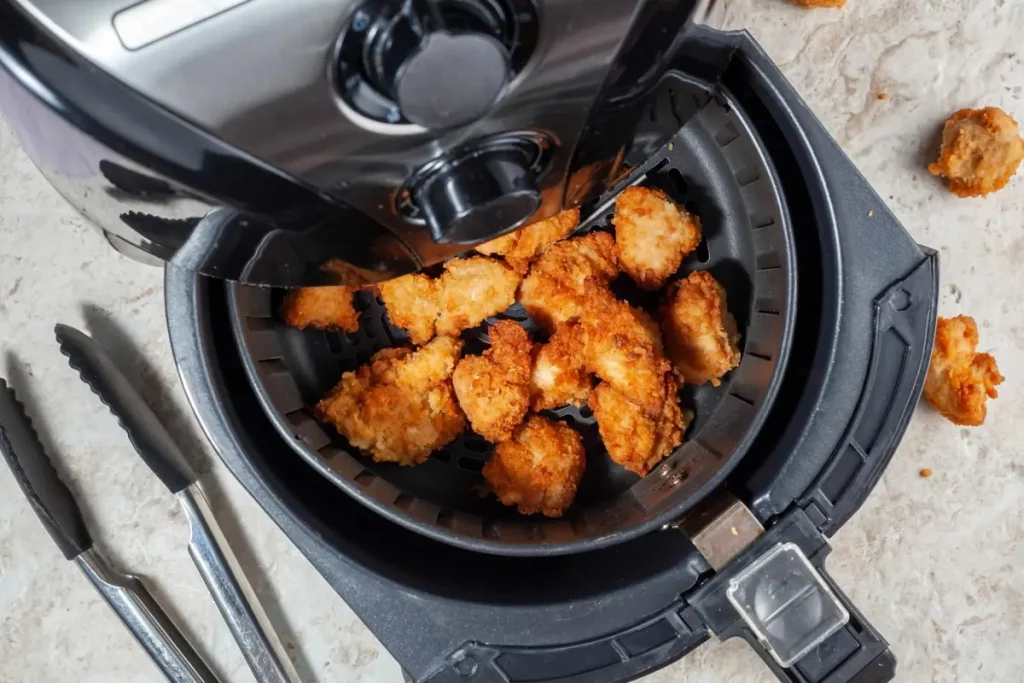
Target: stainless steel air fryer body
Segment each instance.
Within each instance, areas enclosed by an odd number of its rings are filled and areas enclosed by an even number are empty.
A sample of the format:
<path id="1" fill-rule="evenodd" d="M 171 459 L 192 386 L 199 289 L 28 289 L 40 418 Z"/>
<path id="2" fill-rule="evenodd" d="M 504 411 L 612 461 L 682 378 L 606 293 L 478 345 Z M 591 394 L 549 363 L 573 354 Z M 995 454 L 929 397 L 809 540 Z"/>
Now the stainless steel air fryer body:
<path id="1" fill-rule="evenodd" d="M 221 277 L 284 286 L 332 280 L 376 280 L 441 260 L 479 242 L 598 195 L 616 177 L 637 125 L 634 103 L 658 82 L 688 26 L 709 18 L 714 0 L 229 0 L 183 4 L 168 0 L 0 0 L 0 99 L 6 117 L 49 180 L 123 251 L 166 260 L 191 238 L 201 219 L 213 208 L 226 207 L 238 213 L 206 241 L 204 272 Z"/>

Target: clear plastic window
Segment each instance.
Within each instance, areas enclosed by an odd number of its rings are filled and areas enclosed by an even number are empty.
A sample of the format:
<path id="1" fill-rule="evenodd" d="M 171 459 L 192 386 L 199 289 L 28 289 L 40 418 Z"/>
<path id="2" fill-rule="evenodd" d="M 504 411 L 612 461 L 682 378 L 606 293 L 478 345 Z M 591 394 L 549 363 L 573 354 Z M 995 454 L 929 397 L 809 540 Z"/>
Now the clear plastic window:
<path id="1" fill-rule="evenodd" d="M 849 613 L 838 600 L 798 546 L 792 543 L 775 546 L 729 582 L 727 597 L 762 644 L 781 666 L 789 667 L 846 624 L 849 619 Z"/>

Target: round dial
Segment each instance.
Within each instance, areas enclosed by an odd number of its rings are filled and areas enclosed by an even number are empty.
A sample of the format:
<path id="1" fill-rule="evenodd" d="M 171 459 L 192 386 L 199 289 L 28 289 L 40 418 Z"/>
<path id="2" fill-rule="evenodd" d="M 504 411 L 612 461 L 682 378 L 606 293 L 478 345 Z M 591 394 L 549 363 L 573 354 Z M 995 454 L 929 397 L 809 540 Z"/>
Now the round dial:
<path id="1" fill-rule="evenodd" d="M 485 116 L 502 98 L 510 81 L 524 65 L 536 41 L 536 15 L 532 0 L 365 0 L 348 21 L 339 42 L 338 83 L 343 99 L 361 113 L 388 123 L 414 123 L 435 131 L 459 127 Z"/>
<path id="2" fill-rule="evenodd" d="M 440 243 L 469 244 L 478 243 L 494 235 L 496 231 L 509 229 L 525 222 L 540 206 L 541 198 L 529 160 L 521 150 L 513 147 L 477 150 L 438 166 L 416 180 L 410 188 L 412 202 L 429 229 L 434 240 Z"/>

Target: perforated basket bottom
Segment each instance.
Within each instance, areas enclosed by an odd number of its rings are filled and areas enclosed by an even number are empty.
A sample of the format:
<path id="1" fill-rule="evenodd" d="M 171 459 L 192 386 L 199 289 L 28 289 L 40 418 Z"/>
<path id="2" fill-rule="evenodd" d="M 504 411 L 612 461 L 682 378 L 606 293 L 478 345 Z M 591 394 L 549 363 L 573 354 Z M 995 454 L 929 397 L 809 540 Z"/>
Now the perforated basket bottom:
<path id="1" fill-rule="evenodd" d="M 469 431 L 436 453 L 424 464 L 412 468 L 376 463 L 351 447 L 331 427 L 318 424 L 307 409 L 335 385 L 342 372 L 359 367 L 377 350 L 406 343 L 406 333 L 390 324 L 381 301 L 361 292 L 356 302 L 362 313 L 360 331 L 353 335 L 287 328 L 275 318 L 284 292 L 236 285 L 232 291 L 233 322 L 250 378 L 272 420 L 300 454 L 344 490 L 394 520 L 445 541 L 480 550 L 518 554 L 570 552 L 587 543 L 607 543 L 627 531 L 658 523 L 658 517 L 723 476 L 728 462 L 740 456 L 759 425 L 777 379 L 791 318 L 790 303 L 794 277 L 787 217 L 770 170 L 752 132 L 737 111 L 721 101 L 711 101 L 639 171 L 643 184 L 659 187 L 701 218 L 705 240 L 685 261 L 678 276 L 700 269 L 709 270 L 723 285 L 742 337 L 743 361 L 719 386 L 685 386 L 681 393 L 682 406 L 696 413 L 683 445 L 643 480 L 610 461 L 588 408 L 565 407 L 545 414 L 568 423 L 581 433 L 587 452 L 587 467 L 572 508 L 561 521 L 524 516 L 499 504 L 489 493 L 480 471 L 492 451 L 489 443 Z M 516 320 L 540 340 L 536 327 L 519 305 L 463 334 L 466 354 L 478 354 L 486 347 L 487 327 L 500 318 Z M 659 294 L 642 292 L 623 275 L 612 284 L 618 296 L 653 313 Z M 608 201 L 580 227 L 580 232 L 608 229 L 613 207 Z"/>

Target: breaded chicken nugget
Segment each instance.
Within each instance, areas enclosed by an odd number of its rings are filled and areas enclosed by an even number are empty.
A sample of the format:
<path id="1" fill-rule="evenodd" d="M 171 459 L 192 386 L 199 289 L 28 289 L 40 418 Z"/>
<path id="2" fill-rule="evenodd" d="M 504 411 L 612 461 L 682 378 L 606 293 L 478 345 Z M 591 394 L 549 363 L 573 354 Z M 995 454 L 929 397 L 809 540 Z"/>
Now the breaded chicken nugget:
<path id="1" fill-rule="evenodd" d="M 503 255 L 505 259 L 517 272 L 525 273 L 532 261 L 554 243 L 567 237 L 579 223 L 579 208 L 572 208 L 561 212 L 553 217 L 534 223 L 514 232 L 495 239 L 476 248 L 478 252 L 489 255 Z"/>
<path id="2" fill-rule="evenodd" d="M 435 336 L 435 325 L 439 312 L 438 291 L 437 282 L 425 275 L 417 273 L 393 279 L 380 284 L 379 287 L 390 321 L 396 326 L 406 330 L 412 343 L 416 345 L 423 345 Z"/>
<path id="3" fill-rule="evenodd" d="M 597 422 L 600 436 L 612 460 L 643 477 L 658 463 L 682 443 L 683 435 L 693 415 L 680 409 L 678 396 L 679 382 L 669 373 L 665 373 L 665 401 L 660 413 L 652 417 L 608 383 L 602 383 L 592 392 L 589 403 Z"/>
<path id="4" fill-rule="evenodd" d="M 513 431 L 522 423 L 529 406 L 530 371 L 532 342 L 527 332 L 515 322 L 505 320 L 495 323 L 489 330 L 490 347 L 480 356 L 466 356 L 457 364 L 452 378 L 454 389 L 460 405 L 475 432 L 489 441 L 498 442 L 511 438 Z"/>
<path id="5" fill-rule="evenodd" d="M 671 366 L 659 349 L 657 339 L 653 337 L 646 314 L 615 298 L 607 289 L 597 286 L 587 296 L 587 314 L 582 321 L 585 338 L 586 368 L 623 394 L 651 416 L 659 413 L 665 400 L 664 375 L 671 370 Z"/>
<path id="6" fill-rule="evenodd" d="M 367 364 L 352 372 L 346 372 L 332 391 L 315 406 L 315 415 L 333 425 L 353 446 L 369 453 L 375 461 L 414 465 L 425 461 L 431 452 L 449 443 L 465 430 L 465 418 L 458 406 L 450 378 L 462 346 L 461 340 L 441 337 L 415 352 L 406 349 L 385 349 L 375 354 Z"/>
<path id="7" fill-rule="evenodd" d="M 519 232 L 514 230 L 475 247 L 475 251 L 486 256 L 502 256 L 513 249 L 519 238 Z"/>
<path id="8" fill-rule="evenodd" d="M 322 330 L 338 330 L 349 333 L 356 333 L 359 328 L 359 312 L 354 308 L 353 297 L 360 287 L 345 285 L 302 288 L 291 291 L 286 295 L 280 310 L 280 316 L 287 325 L 301 329 L 310 328 Z"/>
<path id="9" fill-rule="evenodd" d="M 560 327 L 546 344 L 537 345 L 534 350 L 533 365 L 530 380 L 531 408 L 535 411 L 557 408 L 569 404 L 583 407 L 591 390 L 592 380 L 585 367 L 584 338 L 582 326 L 578 323 L 569 323 Z"/>
<path id="10" fill-rule="evenodd" d="M 478 256 L 464 259 L 457 259 L 446 262 L 444 272 L 437 281 L 440 312 L 436 325 L 436 334 L 454 336 L 505 310 L 514 303 L 517 289 L 522 276 L 501 260 Z"/>
<path id="11" fill-rule="evenodd" d="M 659 289 L 679 268 L 685 256 L 697 248 L 701 240 L 701 226 L 698 218 L 674 203 L 665 193 L 658 189 L 634 186 L 626 189 L 616 197 L 613 222 L 621 269 L 643 289 L 651 291 Z"/>
<path id="12" fill-rule="evenodd" d="M 551 333 L 555 332 L 558 326 L 581 317 L 585 301 L 586 282 L 591 281 L 607 284 L 619 274 L 616 244 L 613 235 L 602 232 L 595 232 L 581 237 L 565 240 L 554 244 L 534 262 L 519 291 L 519 299 L 530 316 Z"/>
<path id="13" fill-rule="evenodd" d="M 985 420 L 987 399 L 999 396 L 996 388 L 1004 379 L 999 372 L 995 359 L 989 354 L 976 352 L 979 339 L 976 321 L 970 316 L 959 316 L 948 319 L 939 317 L 937 325 L 935 343 L 923 393 L 929 403 L 941 414 L 955 424 L 967 426 L 980 426 Z"/>
<path id="14" fill-rule="evenodd" d="M 846 0 L 789 0 L 794 4 L 802 6 L 806 8 L 842 8 L 846 5 Z"/>
<path id="15" fill-rule="evenodd" d="M 947 178 L 949 189 L 955 194 L 961 197 L 983 196 L 1004 187 L 1015 173 L 1024 157 L 1024 141 L 1019 134 L 1017 122 L 1000 108 L 987 107 L 983 109 L 962 109 L 954 113 L 944 124 L 940 156 L 937 161 L 929 165 L 929 171 L 933 174 Z"/>
<path id="16" fill-rule="evenodd" d="M 395 366 L 396 371 L 392 381 L 399 386 L 414 392 L 426 390 L 451 378 L 461 354 L 463 343 L 460 339 L 442 336 L 437 338 L 408 356 Z"/>
<path id="17" fill-rule="evenodd" d="M 560 517 L 571 504 L 585 468 L 585 452 L 580 435 L 570 427 L 560 422 L 554 422 L 538 415 L 531 415 L 516 431 L 512 438 L 498 444 L 483 470 L 483 475 L 504 505 L 517 506 L 521 514 L 532 514 L 540 512 L 549 517 Z"/>
<path id="18" fill-rule="evenodd" d="M 741 358 L 738 342 L 740 337 L 733 316 L 728 312 L 725 291 L 709 272 L 695 271 L 683 280 L 673 283 L 666 292 L 660 308 L 660 322 L 668 355 L 680 380 L 690 384 L 703 384 L 708 382 L 717 387 L 722 376 L 739 365 Z"/>

